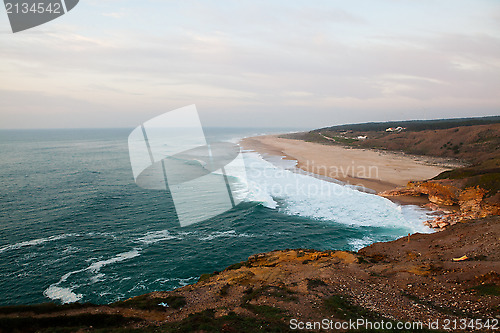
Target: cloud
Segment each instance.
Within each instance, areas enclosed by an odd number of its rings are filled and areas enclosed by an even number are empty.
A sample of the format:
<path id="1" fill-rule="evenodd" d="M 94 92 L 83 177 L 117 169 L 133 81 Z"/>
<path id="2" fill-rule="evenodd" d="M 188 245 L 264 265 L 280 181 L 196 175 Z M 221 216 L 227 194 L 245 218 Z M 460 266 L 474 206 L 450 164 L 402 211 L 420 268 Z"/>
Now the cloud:
<path id="1" fill-rule="evenodd" d="M 111 17 L 116 19 L 120 19 L 125 17 L 128 16 L 128 13 L 122 9 L 122 10 L 115 12 L 102 13 L 103 16 L 107 17 Z"/>
<path id="2" fill-rule="evenodd" d="M 266 124 L 264 116 L 248 120 L 247 114 L 275 113 L 290 125 L 340 120 L 331 114 L 342 109 L 344 121 L 361 121 L 365 118 L 375 120 L 396 115 L 400 118 L 418 114 L 415 110 L 434 109 L 433 116 L 457 110 L 457 115 L 488 113 L 500 104 L 497 96 L 500 74 L 500 39 L 498 34 L 478 30 L 467 33 L 440 31 L 428 33 L 389 31 L 376 25 L 362 13 L 334 7 L 325 7 L 325 3 L 298 6 L 291 3 L 246 2 L 224 6 L 193 2 L 171 9 L 160 27 L 156 22 L 158 9 L 151 16 L 143 15 L 151 2 L 145 2 L 133 20 L 122 20 L 124 25 L 105 18 L 103 23 L 96 15 L 96 30 L 80 25 L 53 25 L 38 33 L 17 35 L 1 34 L 0 65 L 2 95 L 10 101 L 10 107 L 0 109 L 3 118 L 17 124 L 16 107 L 23 115 L 43 113 L 43 105 L 49 105 L 45 111 L 51 123 L 61 121 L 49 110 L 76 110 L 67 121 L 78 126 L 83 119 L 84 109 L 100 110 L 86 114 L 115 127 L 113 116 L 121 111 L 127 115 L 119 120 L 133 127 L 141 112 L 154 113 L 194 103 L 215 117 L 214 121 L 233 119 L 235 126 L 242 120 Z M 93 4 L 102 15 L 132 11 L 127 2 L 123 11 L 111 11 L 106 2 Z M 307 116 L 312 107 L 317 111 L 317 120 Z M 40 118 L 31 125 L 40 125 Z"/>

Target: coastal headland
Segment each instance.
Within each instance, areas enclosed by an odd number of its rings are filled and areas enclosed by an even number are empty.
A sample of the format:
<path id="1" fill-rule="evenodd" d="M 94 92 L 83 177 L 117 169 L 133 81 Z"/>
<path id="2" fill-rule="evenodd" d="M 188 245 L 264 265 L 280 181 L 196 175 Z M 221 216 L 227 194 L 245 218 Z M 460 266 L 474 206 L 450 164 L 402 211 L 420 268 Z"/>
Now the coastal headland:
<path id="1" fill-rule="evenodd" d="M 500 124 L 472 124 L 467 119 L 467 125 L 459 126 L 456 121 L 441 121 L 426 124 L 412 123 L 384 129 L 388 124 L 358 124 L 353 128 L 330 128 L 290 135 L 247 138 L 242 142 L 243 148 L 296 160 L 300 169 L 373 190 L 382 196 L 415 198 L 444 213 L 428 224 L 442 232 L 409 235 L 391 242 L 375 243 L 356 252 L 306 249 L 282 249 L 253 255 L 220 271 L 203 274 L 197 283 L 170 291 L 157 291 L 106 305 L 80 304 L 47 304 L 0 307 L 0 332 L 104 331 L 109 332 L 260 332 L 294 332 L 301 328 L 309 331 L 410 332 L 461 331 L 492 332 L 500 328 L 500 203 L 498 190 L 500 185 Z M 387 151 L 380 151 L 381 146 L 392 147 Z"/>

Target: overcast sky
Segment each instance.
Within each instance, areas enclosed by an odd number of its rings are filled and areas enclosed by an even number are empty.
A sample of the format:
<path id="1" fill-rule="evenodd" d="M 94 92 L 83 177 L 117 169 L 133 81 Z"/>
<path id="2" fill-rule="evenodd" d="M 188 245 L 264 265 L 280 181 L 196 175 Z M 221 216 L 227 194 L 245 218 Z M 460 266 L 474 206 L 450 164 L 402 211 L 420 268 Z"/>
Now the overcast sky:
<path id="1" fill-rule="evenodd" d="M 133 0 L 82 0 L 71 12 L 47 24 L 16 34 L 11 33 L 6 11 L 0 8 L 0 128 L 133 127 L 154 116 L 185 105 L 196 104 L 205 125 L 214 126 L 315 128 L 330 125 L 356 122 L 496 115 L 500 114 L 500 0 L 403 0 L 329 1 L 257 0 L 247 1 Z"/>

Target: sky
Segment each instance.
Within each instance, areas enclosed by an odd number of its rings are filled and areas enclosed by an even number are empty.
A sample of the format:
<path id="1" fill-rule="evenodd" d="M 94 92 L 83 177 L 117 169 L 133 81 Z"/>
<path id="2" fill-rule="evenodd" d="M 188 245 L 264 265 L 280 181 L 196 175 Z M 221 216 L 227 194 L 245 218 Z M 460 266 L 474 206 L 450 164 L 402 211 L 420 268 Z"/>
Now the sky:
<path id="1" fill-rule="evenodd" d="M 327 0 L 303 1 L 289 0 L 217 1 L 169 0 L 82 0 L 73 10 L 58 19 L 32 29 L 13 34 L 5 10 L 0 9 L 0 128 L 85 128 L 134 127 L 159 114 L 196 103 L 203 125 L 208 126 L 233 127 L 289 127 L 309 129 L 339 124 L 375 121 L 448 118 L 493 115 L 500 115 L 500 0 Z"/>

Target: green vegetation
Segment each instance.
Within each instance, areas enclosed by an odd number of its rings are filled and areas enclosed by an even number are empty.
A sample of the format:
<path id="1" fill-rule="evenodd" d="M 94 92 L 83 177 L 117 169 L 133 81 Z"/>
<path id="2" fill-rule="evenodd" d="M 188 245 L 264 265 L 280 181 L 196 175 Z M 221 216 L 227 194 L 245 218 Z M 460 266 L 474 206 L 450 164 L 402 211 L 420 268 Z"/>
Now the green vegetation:
<path id="1" fill-rule="evenodd" d="M 295 296 L 295 292 L 289 289 L 284 287 L 274 286 L 269 286 L 269 285 L 257 289 L 253 289 L 245 291 L 246 295 L 242 299 L 242 306 L 246 304 L 250 301 L 258 298 L 262 296 L 272 297 L 277 299 L 286 301 L 293 302 L 297 301 L 299 299 Z"/>
<path id="2" fill-rule="evenodd" d="M 253 306 L 252 309 L 260 318 L 241 316 L 231 312 L 227 315 L 216 318 L 214 310 L 208 310 L 190 315 L 185 319 L 178 322 L 165 324 L 159 327 L 141 327 L 140 329 L 126 328 L 142 320 L 135 318 L 126 318 L 120 315 L 96 314 L 86 314 L 71 316 L 62 316 L 38 318 L 23 317 L 19 318 L 0 318 L 0 332 L 39 332 L 43 333 L 54 332 L 62 333 L 67 332 L 83 331 L 120 333 L 125 332 L 164 332 L 187 333 L 199 331 L 208 332 L 290 332 L 288 326 L 280 320 L 283 316 L 281 310 L 267 306 Z"/>
<path id="3" fill-rule="evenodd" d="M 307 288 L 310 290 L 316 288 L 316 287 L 327 286 L 327 285 L 323 280 L 317 279 L 307 279 Z"/>
<path id="4" fill-rule="evenodd" d="M 396 329 L 396 322 L 383 317 L 376 313 L 356 305 L 349 302 L 347 297 L 340 295 L 333 295 L 323 300 L 323 307 L 337 318 L 345 320 L 355 320 L 363 318 L 372 322 L 383 320 L 386 322 L 392 322 L 393 326 L 393 329 L 387 330 L 376 330 L 364 329 L 353 331 L 351 332 L 379 332 L 377 333 L 386 332 L 416 332 L 413 330 L 400 330 Z M 425 328 L 417 332 L 438 332 L 435 330 L 430 330 Z"/>
<path id="5" fill-rule="evenodd" d="M 456 312 L 453 308 L 445 307 L 438 305 L 431 301 L 423 299 L 420 298 L 415 295 L 407 293 L 405 290 L 400 293 L 416 303 L 424 305 L 437 311 L 447 315 L 452 315 L 460 317 L 464 316 L 464 313 L 457 311 Z M 472 318 L 480 318 L 478 315 L 472 314 L 467 314 Z"/>
<path id="6" fill-rule="evenodd" d="M 482 175 L 475 179 L 469 179 L 465 187 L 479 186 L 487 191 L 487 196 L 495 195 L 500 189 L 500 172 L 491 173 Z"/>
<path id="7" fill-rule="evenodd" d="M 308 132 L 288 134 L 281 137 L 328 145 L 340 145 L 357 148 L 384 150 L 402 152 L 409 154 L 450 158 L 469 163 L 480 163 L 499 157 L 500 137 L 500 116 L 493 117 L 433 120 L 429 121 L 410 121 L 355 124 L 336 126 L 319 129 Z M 400 127 L 407 128 L 397 132 L 385 132 L 388 127 Z M 359 136 L 367 136 L 362 140 L 358 139 Z"/>
<path id="8" fill-rule="evenodd" d="M 294 302 L 298 301 L 298 297 L 294 296 L 295 292 L 285 287 L 273 286 L 266 286 L 256 289 L 250 288 L 246 290 L 241 302 L 241 307 L 248 309 L 258 316 L 274 323 L 279 323 L 282 319 L 287 317 L 286 312 L 278 307 L 263 305 L 252 304 L 251 301 L 256 300 L 262 296 L 276 298 L 274 299 L 290 302 Z"/>
<path id="9" fill-rule="evenodd" d="M 224 270 L 226 271 L 231 270 L 235 270 L 240 268 L 243 267 L 250 267 L 250 263 L 248 261 L 244 261 L 242 262 L 236 263 L 229 266 Z"/>
<path id="10" fill-rule="evenodd" d="M 81 309 L 94 306 L 93 304 L 87 303 L 83 304 L 79 303 L 65 304 L 64 305 L 52 303 L 41 303 L 43 304 L 31 305 L 26 305 L 6 306 L 0 307 L 0 314 L 6 314 L 17 313 L 30 312 L 36 314 L 40 314 L 53 313 L 59 311 L 71 310 L 76 309 Z"/>
<path id="11" fill-rule="evenodd" d="M 225 316 L 215 318 L 215 314 L 213 310 L 208 310 L 188 316 L 189 317 L 177 323 L 165 324 L 155 331 L 166 332 L 184 333 L 199 332 L 239 332 L 243 333 L 260 332 L 289 332 L 291 331 L 286 324 L 278 320 L 264 320 L 260 318 L 248 317 L 242 316 L 232 312 Z M 264 313 L 269 313 L 266 311 L 274 311 L 267 309 Z M 263 309 L 259 307 L 258 312 Z"/>
<path id="12" fill-rule="evenodd" d="M 148 294 L 139 296 L 126 300 L 117 302 L 110 305 L 116 307 L 120 307 L 133 308 L 143 310 L 159 310 L 163 311 L 166 307 L 158 304 L 163 303 L 168 304 L 168 308 L 179 309 L 186 305 L 186 301 L 184 297 L 175 295 L 161 298 L 150 298 Z"/>
<path id="13" fill-rule="evenodd" d="M 332 141 L 325 138 L 318 133 L 313 131 L 309 132 L 294 133 L 281 135 L 280 137 L 299 140 L 303 140 L 308 142 L 312 142 L 326 144 L 334 144 L 336 143 Z"/>
<path id="14" fill-rule="evenodd" d="M 355 320 L 361 318 L 376 320 L 381 318 L 378 314 L 356 305 L 348 301 L 347 297 L 339 295 L 334 295 L 327 298 L 323 300 L 323 306 L 325 310 L 333 315 L 337 318 L 346 320 L 351 319 Z"/>
<path id="15" fill-rule="evenodd" d="M 221 272 L 216 271 L 212 273 L 206 273 L 201 275 L 198 281 L 199 282 L 207 281 L 209 279 L 213 276 L 215 276 L 219 274 Z"/>
<path id="16" fill-rule="evenodd" d="M 357 139 L 351 138 L 346 138 L 335 136 L 330 137 L 335 140 L 335 142 L 341 143 L 344 144 L 350 144 L 358 141 Z"/>
<path id="17" fill-rule="evenodd" d="M 230 290 L 230 285 L 228 284 L 224 284 L 226 285 L 222 286 L 219 292 L 219 295 L 222 296 L 226 296 L 228 293 L 229 288 Z"/>
<path id="18" fill-rule="evenodd" d="M 246 303 L 245 308 L 251 311 L 260 317 L 262 317 L 268 320 L 280 320 L 285 317 L 286 317 L 286 311 L 283 310 L 277 307 L 275 307 L 267 305 L 261 305 L 247 304 Z"/>
<path id="19" fill-rule="evenodd" d="M 74 332 L 80 330 L 92 328 L 96 329 L 115 328 L 126 326 L 141 320 L 134 318 L 126 318 L 120 315 L 102 314 L 79 314 L 81 315 L 68 316 L 64 315 L 51 317 L 34 318 L 28 317 L 18 317 L 0 318 L 0 331 L 5 332 Z"/>
<path id="20" fill-rule="evenodd" d="M 399 126 L 407 128 L 407 131 L 417 131 L 430 130 L 447 129 L 462 126 L 466 126 L 483 125 L 500 123 L 500 116 L 492 116 L 488 117 L 466 118 L 447 119 L 429 120 L 392 121 L 390 122 L 376 122 L 368 123 L 350 124 L 328 127 L 316 130 L 315 132 L 328 130 L 329 131 L 349 131 L 349 130 L 362 132 L 373 131 L 383 131 L 390 127 L 397 127 Z"/>
<path id="21" fill-rule="evenodd" d="M 494 159 L 489 159 L 481 163 L 470 167 L 460 168 L 448 171 L 444 171 L 432 179 L 434 180 L 449 179 L 467 179 L 465 186 L 465 188 L 478 186 L 486 190 L 487 192 L 486 196 L 492 196 L 500 190 L 500 158 L 492 158 Z"/>
<path id="22" fill-rule="evenodd" d="M 500 158 L 492 158 L 470 167 L 465 167 L 443 172 L 437 176 L 432 179 L 460 179 L 487 174 L 491 174 L 500 173 Z"/>
<path id="23" fill-rule="evenodd" d="M 476 291 L 477 294 L 482 296 L 487 295 L 500 296 L 500 286 L 497 285 L 493 283 L 488 283 L 490 284 L 483 284 L 473 287 L 472 289 Z"/>

